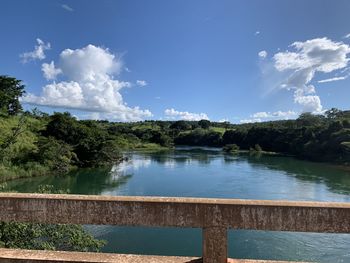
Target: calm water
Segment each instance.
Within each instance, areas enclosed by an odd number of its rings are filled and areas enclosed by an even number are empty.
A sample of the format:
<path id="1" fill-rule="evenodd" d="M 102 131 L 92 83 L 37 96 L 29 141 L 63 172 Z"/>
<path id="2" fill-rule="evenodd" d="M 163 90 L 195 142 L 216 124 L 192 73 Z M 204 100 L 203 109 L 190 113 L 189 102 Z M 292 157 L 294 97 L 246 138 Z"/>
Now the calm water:
<path id="1" fill-rule="evenodd" d="M 350 172 L 345 170 L 327 165 L 301 161 L 289 157 L 273 156 L 225 155 L 218 150 L 205 148 L 197 149 L 180 148 L 171 152 L 152 154 L 129 153 L 130 160 L 114 168 L 113 172 L 103 169 L 80 170 L 66 177 L 44 177 L 13 181 L 7 184 L 10 188 L 22 192 L 34 192 L 40 184 L 51 184 L 57 189 L 69 189 L 71 193 L 78 194 L 155 196 L 213 197 L 220 198 L 267 199 L 331 201 L 350 202 Z M 274 259 L 287 260 L 304 260 L 322 262 L 350 262 L 350 235 L 249 231 L 229 231 L 229 257 L 241 258 Z M 86 226 L 96 237 L 108 240 L 108 245 L 104 248 L 104 252 L 171 255 L 201 255 L 201 229 L 151 228 L 134 228 L 103 226 Z"/>

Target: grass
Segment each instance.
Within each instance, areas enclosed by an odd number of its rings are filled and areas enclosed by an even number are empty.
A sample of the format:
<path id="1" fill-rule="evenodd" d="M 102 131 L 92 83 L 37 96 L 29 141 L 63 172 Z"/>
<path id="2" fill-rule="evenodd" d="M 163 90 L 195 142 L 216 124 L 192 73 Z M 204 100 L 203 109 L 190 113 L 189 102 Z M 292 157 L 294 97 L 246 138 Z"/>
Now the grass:
<path id="1" fill-rule="evenodd" d="M 3 182 L 16 179 L 34 177 L 47 175 L 51 173 L 48 167 L 35 163 L 28 163 L 27 165 L 21 166 L 0 164 L 0 182 Z"/>
<path id="2" fill-rule="evenodd" d="M 210 127 L 210 130 L 213 131 L 218 132 L 222 134 L 224 134 L 226 130 L 230 130 L 231 129 L 227 129 L 222 127 Z"/>
<path id="3" fill-rule="evenodd" d="M 143 151 L 161 151 L 170 149 L 170 147 L 166 147 L 153 143 L 142 143 L 138 145 L 132 150 Z"/>

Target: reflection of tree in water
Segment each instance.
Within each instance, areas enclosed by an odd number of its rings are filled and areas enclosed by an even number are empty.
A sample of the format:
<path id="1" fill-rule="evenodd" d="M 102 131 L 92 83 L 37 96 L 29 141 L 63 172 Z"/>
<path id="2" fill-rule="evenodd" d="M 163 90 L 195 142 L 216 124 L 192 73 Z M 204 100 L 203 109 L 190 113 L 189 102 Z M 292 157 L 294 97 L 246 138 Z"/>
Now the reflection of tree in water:
<path id="1" fill-rule="evenodd" d="M 130 161 L 122 163 L 112 174 L 110 168 L 86 169 L 79 169 L 65 176 L 54 176 L 31 178 L 19 180 L 11 181 L 7 183 L 8 189 L 20 192 L 32 192 L 36 191 L 38 185 L 54 185 L 54 190 L 63 189 L 69 189 L 72 194 L 100 194 L 106 191 L 115 190 L 122 185 L 127 183 L 135 170 L 140 169 L 149 165 L 153 162 L 172 168 L 176 166 L 183 166 L 195 164 L 203 164 L 209 166 L 213 160 L 222 160 L 224 164 L 247 163 L 254 168 L 276 170 L 304 181 L 323 183 L 328 186 L 329 190 L 336 193 L 346 194 L 350 194 L 350 171 L 341 170 L 334 166 L 320 163 L 316 163 L 304 161 L 289 157 L 252 154 L 223 154 L 221 151 L 202 148 L 200 149 L 174 149 L 176 150 L 160 153 L 135 153 L 130 155 Z"/>
<path id="2" fill-rule="evenodd" d="M 210 164 L 213 159 L 217 159 L 220 155 L 222 151 L 219 151 L 215 148 L 211 149 L 206 147 L 192 148 L 185 147 L 164 153 L 157 153 L 147 154 L 153 161 L 167 166 L 170 166 L 174 164 L 179 165 L 188 165 L 194 162 L 201 164 Z"/>
<path id="3" fill-rule="evenodd" d="M 272 156 L 264 154 L 260 156 L 252 155 L 246 155 L 245 159 L 238 159 L 242 161 L 245 160 L 253 167 L 262 167 L 267 168 L 273 170 L 283 171 L 287 173 L 287 175 L 292 176 L 300 180 L 319 183 L 325 183 L 330 191 L 341 194 L 350 194 L 350 172 L 330 164 L 318 163 L 305 161 L 296 159 L 291 157 L 279 156 Z"/>
<path id="4" fill-rule="evenodd" d="M 222 151 L 206 149 L 207 148 L 190 149 L 186 149 L 174 150 L 173 152 L 154 154 L 149 155 L 155 161 L 164 164 L 172 162 L 176 162 L 176 164 L 191 164 L 191 162 L 197 161 L 198 163 L 209 164 L 215 159 L 222 158 L 225 163 L 244 162 L 248 162 L 253 167 L 275 170 L 283 172 L 300 180 L 326 184 L 330 191 L 342 194 L 350 194 L 350 170 L 346 170 L 336 166 L 328 164 L 305 161 L 294 158 L 281 155 L 270 155 L 257 152 L 233 154 L 224 154 Z"/>
<path id="5" fill-rule="evenodd" d="M 8 183 L 8 188 L 15 190 L 19 192 L 35 192 L 38 185 L 53 185 L 55 190 L 58 189 L 62 189 L 69 190 L 71 194 L 88 194 L 99 195 L 103 191 L 117 188 L 126 183 L 133 176 L 130 174 L 122 174 L 118 176 L 114 173 L 110 173 L 110 168 L 95 168 L 93 169 L 80 169 L 70 173 L 64 176 L 53 176 L 33 178 L 12 181 Z"/>

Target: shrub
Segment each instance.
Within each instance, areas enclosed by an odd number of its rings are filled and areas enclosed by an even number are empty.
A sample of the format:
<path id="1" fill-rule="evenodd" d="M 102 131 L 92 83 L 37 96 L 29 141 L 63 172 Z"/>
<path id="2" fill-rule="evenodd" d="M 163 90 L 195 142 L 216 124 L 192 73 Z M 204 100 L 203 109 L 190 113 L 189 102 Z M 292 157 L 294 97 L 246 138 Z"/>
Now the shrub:
<path id="1" fill-rule="evenodd" d="M 235 152 L 239 151 L 239 146 L 238 146 L 235 144 L 228 144 L 223 147 L 223 151 L 228 153 Z"/>

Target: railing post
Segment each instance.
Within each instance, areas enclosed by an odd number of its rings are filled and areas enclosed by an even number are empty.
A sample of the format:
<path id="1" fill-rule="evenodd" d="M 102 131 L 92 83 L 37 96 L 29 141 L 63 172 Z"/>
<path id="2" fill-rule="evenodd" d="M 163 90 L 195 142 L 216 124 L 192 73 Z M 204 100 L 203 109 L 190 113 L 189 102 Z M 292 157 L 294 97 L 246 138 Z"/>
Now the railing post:
<path id="1" fill-rule="evenodd" d="M 203 232 L 202 236 L 203 240 L 203 263 L 227 263 L 227 228 L 223 227 L 207 227 L 203 228 Z"/>

